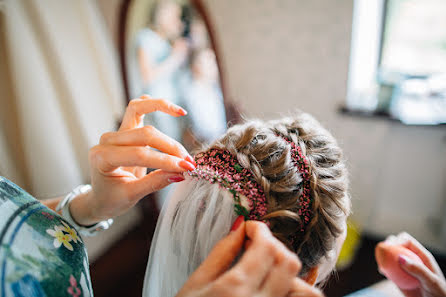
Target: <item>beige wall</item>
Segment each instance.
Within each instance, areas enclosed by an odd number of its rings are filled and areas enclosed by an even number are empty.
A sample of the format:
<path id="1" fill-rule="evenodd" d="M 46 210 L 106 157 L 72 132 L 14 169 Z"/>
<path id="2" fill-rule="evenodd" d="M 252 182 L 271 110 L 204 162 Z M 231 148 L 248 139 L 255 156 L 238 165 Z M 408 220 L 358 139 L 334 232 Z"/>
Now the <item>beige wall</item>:
<path id="1" fill-rule="evenodd" d="M 24 187 L 37 197 L 50 197 L 66 193 L 76 185 L 89 180 L 88 149 L 97 143 L 99 136 L 105 131 L 115 129 L 117 120 L 122 116 L 124 101 L 116 56 L 96 3 L 86 0 L 63 2 L 53 0 L 37 1 L 32 0 L 20 1 L 5 1 L 2 13 L 1 34 L 4 62 L 0 66 L 4 91 L 1 95 L 3 100 L 1 134 L 5 141 L 0 164 L 12 163 L 12 167 L 5 168 L 5 175 Z M 8 151 L 8 156 L 2 156 Z"/>
<path id="2" fill-rule="evenodd" d="M 4 15 L 0 13 L 0 61 L 4 61 L 0 65 L 0 88 L 1 92 L 0 99 L 0 127 L 8 127 L 8 129 L 0 129 L 0 157 L 3 162 L 0 165 L 0 175 L 3 175 L 12 180 L 16 181 L 17 184 L 26 189 L 29 185 L 25 168 L 23 152 L 20 150 L 21 144 L 20 130 L 18 127 L 18 120 L 16 116 L 16 105 L 13 99 L 15 95 L 13 90 L 11 77 L 10 76 L 10 65 L 9 65 L 6 53 L 6 43 L 5 36 Z M 14 159 L 19 165 L 14 164 Z"/>
<path id="3" fill-rule="evenodd" d="M 446 211 L 446 157 L 445 132 L 442 127 L 411 127 L 380 120 L 348 117 L 337 114 L 337 108 L 345 99 L 350 40 L 352 0 L 314 0 L 310 1 L 294 0 L 266 1 L 204 0 L 211 14 L 211 20 L 215 23 L 230 93 L 241 104 L 248 115 L 264 118 L 270 118 L 297 107 L 314 114 L 337 136 L 345 150 L 351 171 L 352 189 L 355 217 L 367 230 L 381 235 L 406 229 L 427 244 L 439 248 L 446 246 L 446 242 L 439 227 Z M 14 120 L 9 117 L 16 107 L 11 99 L 14 95 L 8 73 L 8 63 L 0 63 L 1 108 L 0 113 L 1 126 L 14 125 Z M 117 37 L 118 14 L 122 0 L 107 1 L 98 0 L 101 13 L 105 16 L 107 27 L 115 42 Z M 1 159 L 8 161 L 4 154 L 15 155 L 19 161 L 22 153 L 16 147 L 20 140 L 19 134 L 0 131 Z M 10 178 L 26 187 L 26 174 L 19 170 L 7 170 Z M 0 42 L 0 61 L 6 61 L 3 38 Z M 0 166 L 0 171 L 17 165 L 4 161 Z M 97 248 L 98 255 L 103 246 Z"/>
<path id="4" fill-rule="evenodd" d="M 439 248 L 446 246 L 445 238 L 440 236 L 440 226 L 446 210 L 446 157 L 445 132 L 442 127 L 410 127 L 382 120 L 348 117 L 337 114 L 337 108 L 345 100 L 351 25 L 352 0 L 335 1 L 321 0 L 304 1 L 298 0 L 264 1 L 204 0 L 211 14 L 211 20 L 215 23 L 230 93 L 241 104 L 248 115 L 264 118 L 270 118 L 297 107 L 314 114 L 334 133 L 344 148 L 351 170 L 352 190 L 355 216 L 365 229 L 381 235 L 406 229 L 427 244 Z M 16 108 L 10 99 L 14 96 L 8 76 L 7 63 L 0 63 L 0 80 L 2 108 L 0 112 L 1 126 L 11 125 L 15 121 L 7 116 Z M 108 7 L 108 1 L 98 0 L 101 12 L 105 17 L 110 34 L 116 38 L 117 17 L 121 2 L 116 0 Z M 0 157 L 5 161 L 5 154 L 20 156 L 21 152 L 15 148 L 19 135 L 2 130 L 0 137 L 1 152 Z M 26 187 L 26 174 L 18 170 L 8 170 L 9 177 Z M 0 58 L 4 62 L 4 43 L 0 39 Z M 0 166 L 0 170 L 17 165 L 4 162 Z"/>
<path id="5" fill-rule="evenodd" d="M 241 104 L 248 115 L 263 118 L 270 118 L 298 107 L 313 114 L 331 130 L 344 148 L 350 167 L 355 218 L 369 231 L 382 235 L 407 230 L 426 243 L 437 248 L 446 247 L 446 241 L 439 236 L 440 230 L 434 226 L 444 217 L 446 197 L 446 159 L 445 130 L 441 127 L 412 127 L 377 119 L 356 118 L 340 115 L 337 111 L 339 106 L 343 104 L 346 96 L 353 0 L 341 0 L 337 1 L 319 0 L 306 1 L 298 0 L 264 1 L 250 0 L 204 0 L 215 24 L 226 70 L 226 78 L 231 95 Z"/>
<path id="6" fill-rule="evenodd" d="M 344 149 L 350 167 L 354 212 L 354 216 L 367 231 L 382 235 L 407 230 L 429 245 L 439 249 L 446 246 L 446 238 L 440 236 L 440 227 L 446 208 L 446 132 L 440 127 L 412 127 L 377 119 L 357 118 L 341 115 L 337 111 L 339 106 L 343 104 L 346 96 L 353 0 L 341 0 L 337 1 L 319 0 L 306 1 L 298 0 L 264 1 L 250 0 L 203 0 L 210 13 L 221 49 L 227 83 L 231 97 L 235 98 L 249 116 L 271 118 L 296 108 L 300 108 L 313 114 L 327 126 L 339 140 Z"/>

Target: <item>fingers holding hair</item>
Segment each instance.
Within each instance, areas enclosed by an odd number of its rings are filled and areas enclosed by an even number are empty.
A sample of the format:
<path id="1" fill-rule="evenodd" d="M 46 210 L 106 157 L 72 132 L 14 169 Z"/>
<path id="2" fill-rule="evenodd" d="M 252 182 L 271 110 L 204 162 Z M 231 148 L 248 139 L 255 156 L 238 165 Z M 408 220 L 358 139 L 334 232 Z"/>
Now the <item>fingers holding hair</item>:
<path id="1" fill-rule="evenodd" d="M 229 232 L 231 233 L 218 242 L 212 250 L 207 258 L 194 273 L 191 277 L 192 280 L 201 284 L 205 284 L 215 280 L 228 269 L 242 249 L 245 237 L 245 222 L 242 222 L 236 230 Z"/>
<path id="2" fill-rule="evenodd" d="M 261 286 L 265 281 L 273 268 L 281 273 L 286 272 L 286 276 L 291 275 L 296 276 L 300 270 L 301 264 L 296 255 L 292 253 L 278 240 L 272 234 L 268 227 L 264 223 L 255 221 L 246 221 L 246 236 L 252 242 L 247 249 L 239 261 L 232 269 L 222 276 L 222 282 L 227 278 L 241 278 L 245 285 L 247 285 L 253 290 L 261 290 Z M 270 290 L 277 289 L 277 285 L 281 285 L 279 281 L 273 277 L 269 285 L 265 290 Z"/>
<path id="3" fill-rule="evenodd" d="M 301 296 L 320 297 L 324 296 L 318 290 L 313 289 L 302 280 L 295 278 L 301 267 L 300 262 L 294 254 L 287 250 L 285 246 L 272 235 L 269 229 L 264 223 L 251 221 L 245 222 L 239 217 L 231 230 L 230 234 L 218 242 L 207 258 L 202 264 L 192 275 L 176 296 L 258 296 Z M 229 270 L 228 269 L 241 251 L 245 241 L 245 236 L 252 242 L 236 265 Z"/>
<path id="4" fill-rule="evenodd" d="M 292 289 L 292 283 L 295 278 L 300 270 L 300 263 L 294 260 L 290 260 L 285 257 L 277 263 L 270 271 L 268 275 L 262 284 L 262 288 L 260 289 L 264 294 L 266 296 L 286 296 L 288 292 Z"/>
<path id="5" fill-rule="evenodd" d="M 264 223 L 248 221 L 246 224 L 246 237 L 252 241 L 252 243 L 249 248 L 245 251 L 243 255 L 236 265 L 222 277 L 223 282 L 227 278 L 229 279 L 238 278 L 242 279 L 246 285 L 249 285 L 253 290 L 258 288 L 265 278 L 270 270 L 273 266 L 275 259 L 270 255 L 274 250 L 274 244 L 273 237 L 268 228 Z M 259 259 L 263 259 L 260 262 Z"/>
<path id="6" fill-rule="evenodd" d="M 282 243 L 274 237 L 273 237 L 268 228 L 265 224 L 261 223 L 260 224 L 256 223 L 257 227 L 261 227 L 261 229 L 255 230 L 252 234 L 252 239 L 254 244 L 257 245 L 259 241 L 263 236 L 262 232 L 268 231 L 272 246 L 269 247 L 271 255 L 265 255 L 273 259 L 273 265 L 262 282 L 260 290 L 264 296 L 286 296 L 292 287 L 293 281 L 297 276 L 302 267 L 301 263 L 297 256 L 292 252 Z M 247 233 L 249 237 L 248 232 L 249 228 L 247 228 Z"/>

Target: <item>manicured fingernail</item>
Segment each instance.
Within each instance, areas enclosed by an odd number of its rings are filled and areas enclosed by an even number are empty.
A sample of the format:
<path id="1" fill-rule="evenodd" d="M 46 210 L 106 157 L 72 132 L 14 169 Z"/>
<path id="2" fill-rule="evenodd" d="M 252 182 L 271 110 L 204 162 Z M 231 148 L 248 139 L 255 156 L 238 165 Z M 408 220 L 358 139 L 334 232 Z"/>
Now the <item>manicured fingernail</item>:
<path id="1" fill-rule="evenodd" d="M 178 162 L 179 166 L 186 170 L 191 171 L 195 169 L 195 166 L 191 163 L 187 161 L 183 160 L 182 159 L 179 163 Z"/>
<path id="2" fill-rule="evenodd" d="M 196 163 L 194 159 L 189 155 L 184 159 L 191 163 L 195 166 L 196 166 Z"/>
<path id="3" fill-rule="evenodd" d="M 230 231 L 234 231 L 238 229 L 238 228 L 242 223 L 244 220 L 244 216 L 242 215 L 238 216 L 237 218 L 233 224 Z"/>
<path id="4" fill-rule="evenodd" d="M 178 113 L 183 116 L 186 115 L 187 115 L 187 111 L 184 109 L 180 107 L 178 107 L 177 110 Z"/>
<path id="5" fill-rule="evenodd" d="M 398 261 L 401 266 L 405 266 L 410 260 L 406 257 L 402 255 L 399 255 L 398 260 Z"/>
<path id="6" fill-rule="evenodd" d="M 174 183 L 183 181 L 186 179 L 182 176 L 175 176 L 168 178 L 168 180 L 170 183 Z"/>

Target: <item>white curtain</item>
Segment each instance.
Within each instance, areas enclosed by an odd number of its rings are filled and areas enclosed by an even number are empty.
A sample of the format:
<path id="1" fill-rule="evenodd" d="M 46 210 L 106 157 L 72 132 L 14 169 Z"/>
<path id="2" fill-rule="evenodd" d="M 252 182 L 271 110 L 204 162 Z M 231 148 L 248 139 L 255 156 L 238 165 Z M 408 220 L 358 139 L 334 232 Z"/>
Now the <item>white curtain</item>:
<path id="1" fill-rule="evenodd" d="M 12 180 L 24 187 L 38 197 L 48 197 L 66 193 L 78 184 L 88 182 L 89 178 L 88 157 L 88 149 L 97 143 L 102 133 L 115 129 L 124 109 L 124 98 L 117 56 L 109 33 L 95 1 L 83 0 L 68 1 L 52 0 L 5 0 L 2 9 L 1 33 L 5 44 L 5 53 L 1 53 L 0 57 L 6 56 L 6 61 L 0 63 L 1 72 L 6 73 L 10 83 L 1 86 L 9 89 L 9 97 L 2 94 L 0 103 L 7 105 L 16 112 L 14 123 L 8 124 L 3 121 L 0 130 L 0 174 L 20 180 Z M 12 144 L 7 135 L 14 135 L 18 140 Z"/>

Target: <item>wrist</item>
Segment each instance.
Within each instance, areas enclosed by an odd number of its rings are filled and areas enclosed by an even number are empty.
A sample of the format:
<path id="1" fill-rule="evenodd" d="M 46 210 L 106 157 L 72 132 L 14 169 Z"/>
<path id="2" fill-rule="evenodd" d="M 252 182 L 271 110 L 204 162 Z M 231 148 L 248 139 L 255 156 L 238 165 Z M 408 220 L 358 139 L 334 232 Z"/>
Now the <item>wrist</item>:
<path id="1" fill-rule="evenodd" d="M 94 204 L 94 194 L 92 190 L 91 190 L 86 193 L 81 194 L 77 196 L 70 202 L 69 206 L 69 210 L 71 215 L 73 219 L 78 225 L 83 226 L 89 226 L 97 223 L 101 221 L 101 219 L 95 215 L 96 211 L 95 210 L 96 208 Z"/>
<path id="2" fill-rule="evenodd" d="M 100 217 L 93 215 L 96 213 L 94 204 L 96 200 L 92 191 L 91 185 L 80 185 L 74 189 L 62 199 L 56 207 L 56 211 L 61 211 L 62 218 L 64 219 L 75 228 L 83 235 L 88 236 L 94 236 L 99 231 L 108 229 L 113 223 L 113 219 L 108 219 L 100 222 Z"/>

